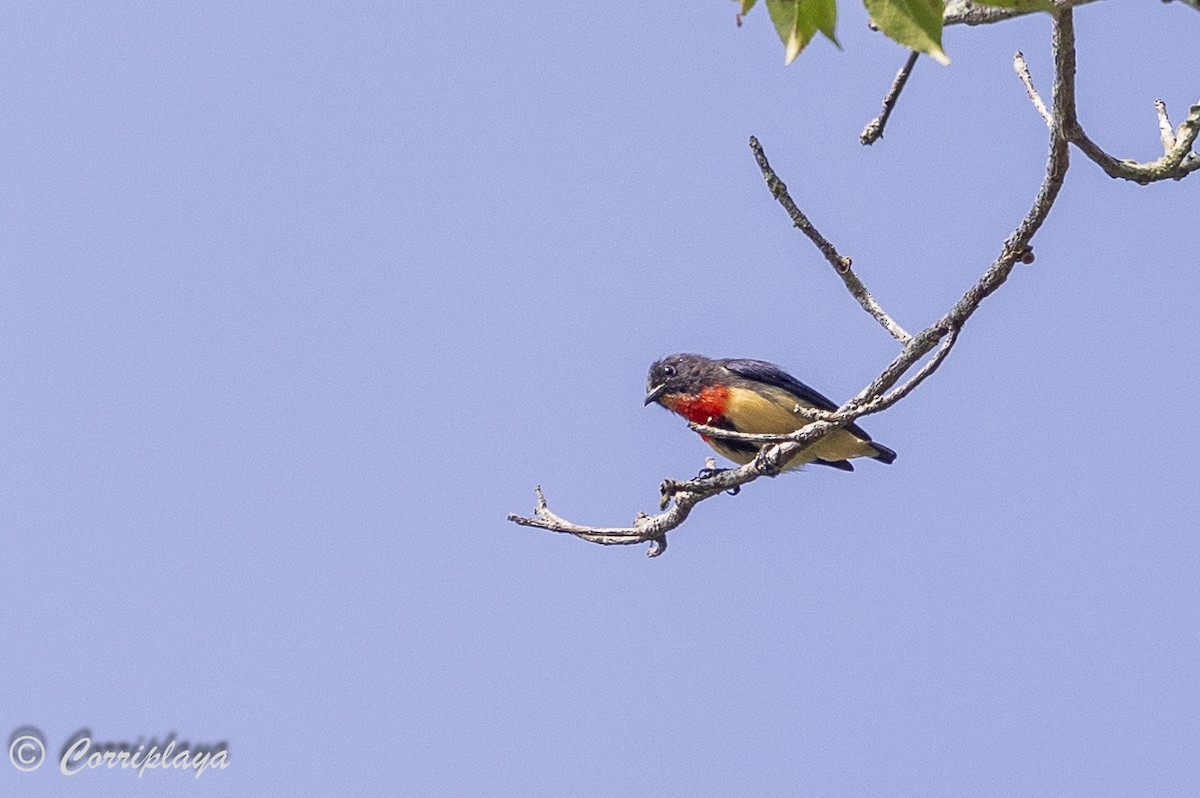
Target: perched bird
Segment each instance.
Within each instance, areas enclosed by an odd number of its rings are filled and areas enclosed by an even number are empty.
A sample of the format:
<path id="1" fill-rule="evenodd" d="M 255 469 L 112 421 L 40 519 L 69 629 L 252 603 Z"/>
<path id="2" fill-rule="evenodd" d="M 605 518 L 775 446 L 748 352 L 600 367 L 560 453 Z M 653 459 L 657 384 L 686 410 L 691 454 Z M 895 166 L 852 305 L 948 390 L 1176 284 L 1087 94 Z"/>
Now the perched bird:
<path id="1" fill-rule="evenodd" d="M 655 362 L 649 372 L 645 405 L 655 402 L 692 422 L 745 433 L 766 434 L 787 434 L 803 427 L 808 421 L 796 411 L 797 407 L 835 412 L 838 406 L 823 395 L 793 377 L 774 364 L 753 359 L 711 359 L 695 354 L 676 354 Z M 890 465 L 897 455 L 892 449 L 872 441 L 869 435 L 855 424 L 846 424 L 790 458 L 784 467 L 791 470 L 812 463 L 853 472 L 851 458 L 868 457 Z M 718 453 L 739 464 L 746 464 L 757 456 L 763 445 L 746 442 L 701 436 Z"/>

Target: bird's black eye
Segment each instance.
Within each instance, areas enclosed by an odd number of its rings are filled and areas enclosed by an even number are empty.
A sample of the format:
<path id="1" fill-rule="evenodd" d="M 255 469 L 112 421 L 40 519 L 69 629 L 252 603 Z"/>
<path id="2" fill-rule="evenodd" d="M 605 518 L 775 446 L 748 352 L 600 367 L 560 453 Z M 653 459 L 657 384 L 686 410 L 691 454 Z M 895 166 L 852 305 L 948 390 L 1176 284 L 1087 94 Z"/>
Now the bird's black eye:
<path id="1" fill-rule="evenodd" d="M 664 376 L 669 378 L 675 376 L 676 372 L 675 366 L 667 365 L 663 367 L 662 372 Z"/>

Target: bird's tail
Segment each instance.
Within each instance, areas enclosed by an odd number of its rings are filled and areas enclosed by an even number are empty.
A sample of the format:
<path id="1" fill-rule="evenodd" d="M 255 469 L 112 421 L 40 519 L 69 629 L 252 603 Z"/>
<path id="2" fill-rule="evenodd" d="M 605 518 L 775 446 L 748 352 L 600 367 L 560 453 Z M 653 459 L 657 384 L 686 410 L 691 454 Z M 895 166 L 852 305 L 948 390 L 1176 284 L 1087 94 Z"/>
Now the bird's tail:
<path id="1" fill-rule="evenodd" d="M 872 458 L 889 465 L 894 462 L 897 455 L 895 451 L 879 443 L 873 441 L 869 444 L 876 451 Z"/>

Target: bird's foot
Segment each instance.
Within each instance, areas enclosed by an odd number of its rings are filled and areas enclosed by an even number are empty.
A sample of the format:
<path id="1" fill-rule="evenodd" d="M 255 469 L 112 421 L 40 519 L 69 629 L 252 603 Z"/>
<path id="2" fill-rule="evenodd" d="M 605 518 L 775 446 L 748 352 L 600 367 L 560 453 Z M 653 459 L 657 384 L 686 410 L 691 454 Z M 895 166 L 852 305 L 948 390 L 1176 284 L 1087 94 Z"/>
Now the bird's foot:
<path id="1" fill-rule="evenodd" d="M 702 469 L 698 472 L 696 479 L 706 479 L 728 471 L 734 470 L 729 468 L 718 468 L 714 466 L 710 466 Z M 740 486 L 736 486 L 726 492 L 732 496 L 740 493 Z"/>
<path id="2" fill-rule="evenodd" d="M 754 462 L 757 469 L 765 475 L 773 477 L 779 474 L 782 470 L 782 466 L 777 455 L 768 455 L 768 452 L 773 452 L 776 447 L 764 446 L 756 456 Z"/>

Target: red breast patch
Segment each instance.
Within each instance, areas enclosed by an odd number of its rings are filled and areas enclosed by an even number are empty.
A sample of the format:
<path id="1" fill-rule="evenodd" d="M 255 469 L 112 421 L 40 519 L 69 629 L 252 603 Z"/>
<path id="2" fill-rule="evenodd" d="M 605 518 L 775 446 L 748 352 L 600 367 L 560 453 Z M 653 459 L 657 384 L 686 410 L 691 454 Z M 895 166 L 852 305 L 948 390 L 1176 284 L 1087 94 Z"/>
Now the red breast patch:
<path id="1" fill-rule="evenodd" d="M 724 385 L 704 387 L 698 395 L 679 395 L 664 397 L 664 403 L 672 411 L 681 415 L 691 422 L 701 424 L 705 424 L 718 419 L 724 415 L 727 406 L 730 390 Z"/>

